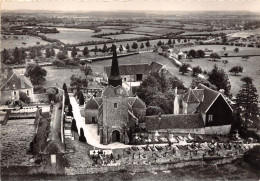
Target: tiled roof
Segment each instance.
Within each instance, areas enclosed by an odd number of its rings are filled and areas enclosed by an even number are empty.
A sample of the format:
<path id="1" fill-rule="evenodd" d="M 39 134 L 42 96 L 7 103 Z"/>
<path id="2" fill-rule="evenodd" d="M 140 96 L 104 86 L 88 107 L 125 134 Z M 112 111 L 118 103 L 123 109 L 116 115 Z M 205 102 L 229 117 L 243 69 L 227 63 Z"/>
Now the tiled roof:
<path id="1" fill-rule="evenodd" d="M 93 96 L 92 98 L 87 101 L 85 107 L 85 109 L 98 109 L 99 106 L 97 102 Z"/>
<path id="2" fill-rule="evenodd" d="M 202 128 L 204 127 L 204 123 L 200 114 L 183 114 L 177 115 L 171 114 L 167 114 L 165 115 L 161 115 L 161 117 L 159 120 L 159 116 L 146 116 L 145 119 L 146 127 L 148 130 L 163 129 L 185 129 Z"/>
<path id="3" fill-rule="evenodd" d="M 152 62 L 150 66 L 151 72 L 152 73 L 156 73 L 160 71 L 163 67 L 164 65 L 160 63 L 154 62 Z"/>
<path id="4" fill-rule="evenodd" d="M 103 101 L 101 97 L 95 97 L 95 99 L 100 107 L 100 105 L 101 105 Z"/>
<path id="5" fill-rule="evenodd" d="M 102 97 L 111 97 L 124 96 L 128 96 L 128 94 L 126 90 L 121 86 L 114 87 L 109 85 L 110 86 L 108 86 L 104 89 L 102 93 Z"/>
<path id="6" fill-rule="evenodd" d="M 204 97 L 203 102 L 199 105 L 198 110 L 201 112 L 205 113 L 210 107 L 220 94 L 220 93 L 216 91 L 209 88 L 202 84 L 199 84 L 198 88 L 200 89 L 204 89 Z"/>
<path id="7" fill-rule="evenodd" d="M 134 102 L 135 102 L 136 98 L 137 97 L 128 97 L 128 99 L 127 99 L 129 104 L 130 104 L 131 107 Z"/>
<path id="8" fill-rule="evenodd" d="M 148 74 L 150 72 L 150 68 L 149 64 L 127 64 L 125 65 L 119 65 L 119 75 L 127 75 L 144 74 Z M 109 67 L 104 67 L 104 70 L 107 76 L 110 76 L 111 70 L 111 66 L 107 66 Z"/>
<path id="9" fill-rule="evenodd" d="M 23 75 L 19 75 L 19 73 L 14 70 L 13 70 L 6 76 L 8 77 L 4 80 L 3 81 L 0 87 L 1 90 L 9 90 L 26 89 L 33 88 L 33 86 L 31 82 L 28 78 Z"/>
<path id="10" fill-rule="evenodd" d="M 193 91 L 196 96 L 199 100 L 201 103 L 203 101 L 204 95 L 204 89 L 193 89 Z"/>

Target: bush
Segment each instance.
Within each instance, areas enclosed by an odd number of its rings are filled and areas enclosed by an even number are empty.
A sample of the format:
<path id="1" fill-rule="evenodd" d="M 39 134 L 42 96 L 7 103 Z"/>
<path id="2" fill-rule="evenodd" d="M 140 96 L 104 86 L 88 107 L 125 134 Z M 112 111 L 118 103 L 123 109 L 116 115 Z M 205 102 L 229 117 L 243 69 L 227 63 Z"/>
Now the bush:
<path id="1" fill-rule="evenodd" d="M 84 143 L 88 142 L 86 140 L 86 136 L 85 138 L 83 128 L 80 128 L 80 132 L 79 141 Z"/>
<path id="2" fill-rule="evenodd" d="M 25 103 L 26 103 L 30 102 L 30 98 L 31 97 L 27 96 L 27 94 L 23 92 L 19 92 L 19 100 L 20 100 Z"/>
<path id="3" fill-rule="evenodd" d="M 71 130 L 76 132 L 77 134 L 78 132 L 77 125 L 76 124 L 76 120 L 74 119 L 73 118 L 71 126 Z"/>

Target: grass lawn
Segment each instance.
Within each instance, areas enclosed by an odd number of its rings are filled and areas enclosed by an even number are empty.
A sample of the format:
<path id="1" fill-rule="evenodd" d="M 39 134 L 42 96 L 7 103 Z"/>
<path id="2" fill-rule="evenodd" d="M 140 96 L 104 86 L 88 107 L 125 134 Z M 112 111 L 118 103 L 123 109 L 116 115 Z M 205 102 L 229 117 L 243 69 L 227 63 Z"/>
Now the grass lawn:
<path id="1" fill-rule="evenodd" d="M 26 47 L 38 45 L 36 44 L 37 42 L 41 43 L 39 45 L 44 45 L 50 43 L 46 41 L 44 41 L 38 37 L 34 37 L 25 35 L 1 35 L 1 50 L 5 49 L 4 48 L 8 49 L 12 49 L 16 47 L 20 48 L 22 47 Z M 14 36 L 18 37 L 18 39 L 15 39 Z M 22 42 L 26 43 L 27 44 L 22 44 Z M 2 37 L 6 36 L 6 39 Z"/>
<path id="2" fill-rule="evenodd" d="M 35 128 L 33 124 L 34 123 L 34 119 L 21 119 L 17 120 L 9 120 L 5 126 L 1 126 L 1 135 L 0 139 L 1 145 L 1 164 L 2 166 L 13 165 L 25 165 L 29 164 L 29 158 L 33 157 L 26 152 L 30 149 L 29 148 L 30 143 L 33 139 L 33 137 L 35 132 Z"/>
<path id="3" fill-rule="evenodd" d="M 224 45 L 198 45 L 193 47 L 183 48 L 182 51 L 188 51 L 192 49 L 197 50 L 202 49 L 200 50 L 205 50 L 206 48 L 210 50 L 213 50 L 214 53 L 218 53 L 219 55 L 224 56 L 225 53 L 228 53 L 228 56 L 236 56 L 253 55 L 260 55 L 260 50 L 259 48 L 245 47 L 230 46 Z M 234 50 L 235 48 L 239 48 L 239 52 L 237 54 Z M 226 47 L 226 49 L 224 52 L 223 47 Z"/>
<path id="4" fill-rule="evenodd" d="M 199 66 L 203 69 L 201 70 L 206 70 L 207 72 L 211 71 L 215 63 L 216 64 L 217 64 L 219 68 L 223 68 L 227 73 L 230 81 L 231 83 L 231 91 L 235 96 L 241 88 L 242 83 L 243 84 L 240 80 L 243 76 L 249 76 L 253 78 L 254 79 L 254 83 L 259 93 L 260 91 L 260 70 L 259 72 L 260 66 L 260 56 L 256 56 L 258 57 L 252 57 L 247 61 L 243 61 L 241 57 L 237 57 L 223 58 L 221 59 L 226 59 L 230 62 L 225 66 L 221 61 L 217 62 L 208 61 L 208 58 L 200 59 L 193 59 L 192 62 L 187 61 L 186 63 L 189 63 L 192 67 L 200 65 Z M 239 65 L 243 67 L 243 72 L 240 76 L 236 76 L 228 71 L 234 66 L 236 66 Z M 183 62 L 185 62 L 184 59 Z"/>
<path id="5" fill-rule="evenodd" d="M 45 87 L 57 86 L 61 88 L 62 88 L 64 82 L 65 83 L 66 83 L 68 87 L 70 83 L 70 79 L 73 74 L 76 75 L 83 75 L 80 70 L 79 68 L 74 68 L 76 69 L 70 68 L 72 69 L 66 68 L 57 68 L 53 66 L 46 66 L 48 67 L 43 67 L 47 72 L 46 80 L 43 85 Z M 25 68 L 19 68 L 21 69 L 15 69 L 20 73 L 25 72 Z"/>

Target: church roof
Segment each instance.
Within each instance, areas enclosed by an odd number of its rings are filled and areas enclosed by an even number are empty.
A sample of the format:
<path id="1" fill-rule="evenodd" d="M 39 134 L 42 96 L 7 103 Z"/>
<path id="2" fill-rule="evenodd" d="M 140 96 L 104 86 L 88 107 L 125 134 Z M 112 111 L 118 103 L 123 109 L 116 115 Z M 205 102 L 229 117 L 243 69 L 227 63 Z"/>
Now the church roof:
<path id="1" fill-rule="evenodd" d="M 140 109 L 145 108 L 146 108 L 146 106 L 144 102 L 138 97 L 136 97 L 136 98 L 132 105 L 132 108 L 142 108 Z"/>
<path id="2" fill-rule="evenodd" d="M 204 123 L 202 118 L 200 114 L 182 114 L 178 115 L 170 114 L 164 114 L 166 115 L 161 115 L 161 118 L 158 117 L 160 116 L 146 116 L 145 119 L 146 127 L 148 130 L 169 129 L 187 129 L 202 128 L 204 127 Z"/>
<path id="3" fill-rule="evenodd" d="M 191 103 L 199 103 L 200 101 L 200 100 L 197 96 L 197 94 L 195 94 L 194 90 L 190 88 L 184 95 L 183 100 L 184 102 Z"/>
<path id="4" fill-rule="evenodd" d="M 111 97 L 124 96 L 128 96 L 128 91 L 127 93 L 126 89 L 121 86 L 114 87 L 110 85 L 109 85 L 103 90 L 102 95 L 102 97 Z"/>
<path id="5" fill-rule="evenodd" d="M 216 91 L 209 88 L 202 84 L 199 84 L 198 88 L 200 89 L 204 89 L 204 97 L 203 102 L 199 105 L 198 109 L 200 112 L 204 112 L 205 113 L 211 106 L 215 101 L 220 94 L 220 93 Z"/>
<path id="6" fill-rule="evenodd" d="M 93 96 L 92 98 L 87 101 L 85 107 L 85 109 L 98 109 L 99 106 L 97 102 Z"/>
<path id="7" fill-rule="evenodd" d="M 32 88 L 34 87 L 29 79 L 30 78 L 25 77 L 24 75 L 20 75 L 17 71 L 13 70 L 11 70 L 7 76 L 7 78 L 3 80 L 0 86 L 0 89 L 3 90 L 10 90 L 25 89 Z"/>

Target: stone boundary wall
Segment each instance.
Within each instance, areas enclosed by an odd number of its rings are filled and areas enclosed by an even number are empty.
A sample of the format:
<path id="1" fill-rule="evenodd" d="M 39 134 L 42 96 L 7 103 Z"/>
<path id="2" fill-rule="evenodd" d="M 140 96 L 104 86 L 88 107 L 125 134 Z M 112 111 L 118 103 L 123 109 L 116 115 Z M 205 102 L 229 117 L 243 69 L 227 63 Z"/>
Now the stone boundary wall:
<path id="1" fill-rule="evenodd" d="M 92 174 L 98 173 L 115 172 L 121 171 L 134 172 L 146 172 L 167 170 L 175 168 L 180 168 L 188 166 L 192 166 L 210 164 L 223 164 L 230 163 L 238 157 L 227 157 L 225 158 L 221 158 L 216 160 L 208 161 L 203 161 L 203 159 L 194 160 L 171 163 L 164 164 L 144 165 L 133 165 L 113 166 L 108 166 L 88 167 L 65 167 L 65 174 L 68 175 Z"/>

